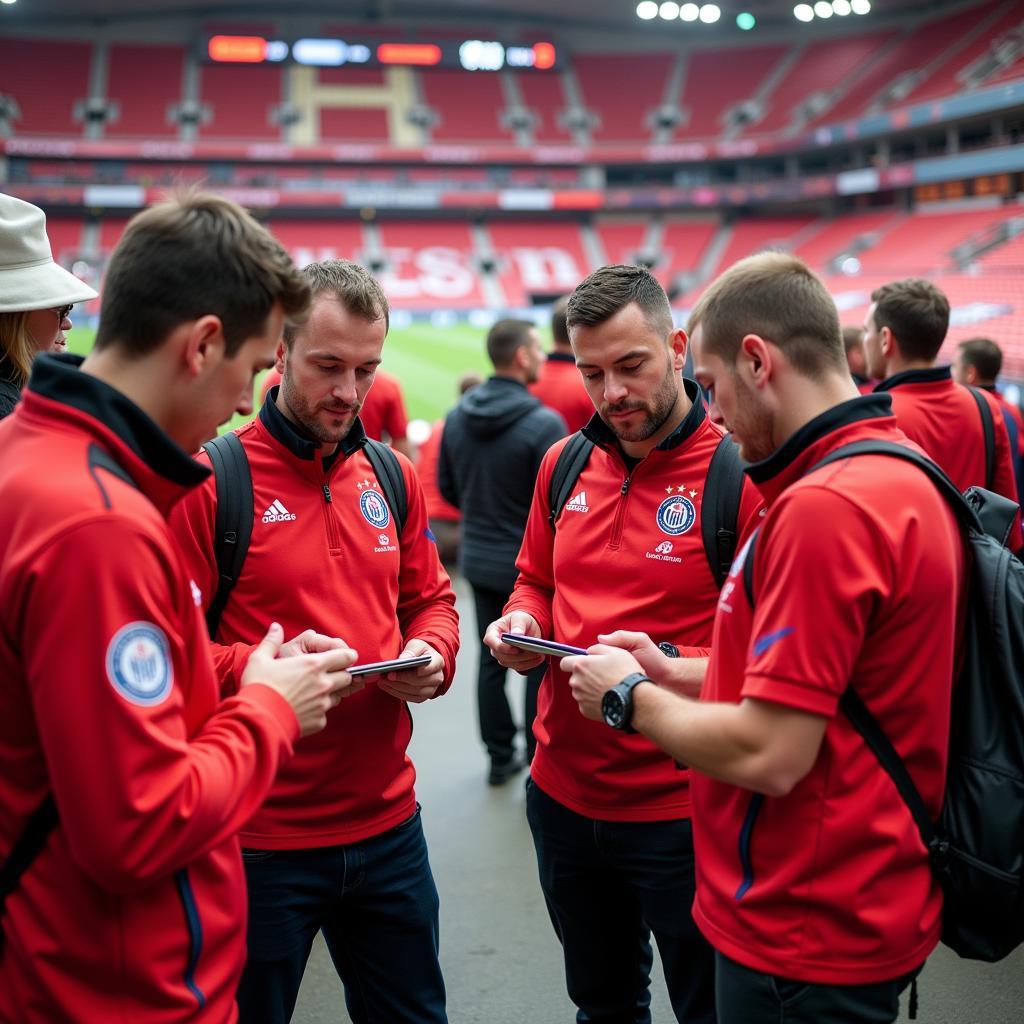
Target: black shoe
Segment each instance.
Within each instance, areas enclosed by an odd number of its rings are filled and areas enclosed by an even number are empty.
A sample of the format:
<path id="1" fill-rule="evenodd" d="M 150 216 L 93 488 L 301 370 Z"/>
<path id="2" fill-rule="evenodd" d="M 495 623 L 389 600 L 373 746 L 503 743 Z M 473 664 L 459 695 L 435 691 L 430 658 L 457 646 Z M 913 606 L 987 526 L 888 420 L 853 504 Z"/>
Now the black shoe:
<path id="1" fill-rule="evenodd" d="M 499 786 L 505 784 L 526 767 L 526 763 L 520 755 L 514 755 L 509 760 L 500 762 L 492 761 L 487 781 L 490 786 Z"/>

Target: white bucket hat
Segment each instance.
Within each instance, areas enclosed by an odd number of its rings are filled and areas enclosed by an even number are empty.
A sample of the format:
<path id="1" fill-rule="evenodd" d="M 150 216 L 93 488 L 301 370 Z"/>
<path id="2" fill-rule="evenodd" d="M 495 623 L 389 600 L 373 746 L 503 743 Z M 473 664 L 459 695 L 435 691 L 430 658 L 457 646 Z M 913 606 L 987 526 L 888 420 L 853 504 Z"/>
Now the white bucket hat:
<path id="1" fill-rule="evenodd" d="M 0 193 L 0 312 L 18 312 L 59 307 L 95 298 L 98 293 L 54 261 L 45 229 L 45 215 L 41 209 L 20 199 Z"/>

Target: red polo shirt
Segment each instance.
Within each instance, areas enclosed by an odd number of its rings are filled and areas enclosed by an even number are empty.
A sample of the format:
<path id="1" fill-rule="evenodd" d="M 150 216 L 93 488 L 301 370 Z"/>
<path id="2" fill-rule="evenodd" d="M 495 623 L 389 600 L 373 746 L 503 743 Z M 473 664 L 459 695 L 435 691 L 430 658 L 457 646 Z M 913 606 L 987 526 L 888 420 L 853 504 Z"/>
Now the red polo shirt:
<path id="1" fill-rule="evenodd" d="M 907 443 L 888 411 L 887 396 L 874 395 L 845 402 L 807 424 L 769 458 L 748 471 L 770 505 L 754 544 L 755 610 L 747 603 L 741 574 L 749 545 L 738 556 L 720 597 L 703 700 L 733 702 L 754 698 L 821 716 L 828 722 L 813 769 L 784 797 L 770 797 L 693 772 L 691 782 L 698 886 L 693 918 L 717 951 L 755 970 L 818 984 L 867 984 L 897 977 L 920 965 L 939 941 L 941 898 L 915 823 L 888 776 L 837 705 L 847 685 L 853 685 L 897 749 L 931 812 L 938 815 L 944 787 L 955 647 L 963 587 L 963 545 L 953 514 L 924 472 L 893 457 L 867 455 L 840 461 L 806 476 L 808 470 L 838 446 L 865 438 Z"/>

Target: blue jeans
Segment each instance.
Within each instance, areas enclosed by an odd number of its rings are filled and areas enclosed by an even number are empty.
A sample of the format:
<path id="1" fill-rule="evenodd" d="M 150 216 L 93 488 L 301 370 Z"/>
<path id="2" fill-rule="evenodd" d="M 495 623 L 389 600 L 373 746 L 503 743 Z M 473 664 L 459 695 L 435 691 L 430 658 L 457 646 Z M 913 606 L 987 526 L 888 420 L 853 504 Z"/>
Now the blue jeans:
<path id="1" fill-rule="evenodd" d="M 714 953 L 693 922 L 691 911 L 695 888 L 692 831 L 689 819 L 652 822 L 612 822 L 582 817 L 553 799 L 531 781 L 527 785 L 527 814 L 536 847 L 541 886 L 555 930 L 563 947 L 568 994 L 578 1008 L 578 1024 L 650 1024 L 649 976 L 652 958 L 649 936 L 653 932 L 660 953 L 673 1010 L 679 1024 L 714 1024 Z"/>
<path id="2" fill-rule="evenodd" d="M 249 896 L 248 957 L 238 994 L 240 1024 L 286 1024 L 291 1018 L 314 937 L 320 929 L 344 987 L 347 1009 L 355 1024 L 386 1021 L 392 1024 L 446 1024 L 445 989 L 438 958 L 439 936 L 438 897 L 430 867 L 418 809 L 411 818 L 385 833 L 351 845 L 299 850 L 243 850 Z"/>

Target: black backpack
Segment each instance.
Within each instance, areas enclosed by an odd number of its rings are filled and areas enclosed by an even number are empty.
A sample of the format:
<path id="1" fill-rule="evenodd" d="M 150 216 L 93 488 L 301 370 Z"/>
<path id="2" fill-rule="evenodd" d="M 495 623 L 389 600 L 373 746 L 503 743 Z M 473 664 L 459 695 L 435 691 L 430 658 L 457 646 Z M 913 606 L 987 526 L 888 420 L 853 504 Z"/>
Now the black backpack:
<path id="1" fill-rule="evenodd" d="M 848 686 L 839 705 L 892 779 L 914 818 L 944 893 L 942 941 L 962 957 L 994 962 L 1004 958 L 1024 940 L 1024 566 L 1004 545 L 1017 508 L 1015 503 L 983 489 L 971 488 L 963 496 L 935 463 L 902 445 L 881 441 L 861 441 L 842 446 L 814 466 L 809 472 L 841 459 L 866 454 L 884 454 L 909 461 L 929 475 L 955 513 L 965 535 L 969 589 L 963 640 L 963 662 L 953 693 L 949 755 L 943 809 L 934 823 L 902 760 L 861 698 Z M 753 608 L 753 539 L 743 568 L 744 588 Z"/>
<path id="2" fill-rule="evenodd" d="M 718 588 L 723 586 L 735 555 L 739 510 L 744 480 L 743 465 L 738 453 L 738 447 L 729 436 L 723 436 L 712 456 L 707 473 L 702 500 L 701 530 L 706 556 Z M 555 530 L 557 521 L 596 445 L 583 431 L 576 431 L 558 455 L 552 474 L 549 487 L 549 523 Z M 705 516 L 702 510 L 711 508 L 713 514 Z"/>
<path id="3" fill-rule="evenodd" d="M 218 570 L 218 587 L 205 616 L 210 637 L 214 637 L 231 592 L 240 575 L 248 550 L 254 519 L 252 479 L 247 456 L 237 434 L 230 432 L 206 442 L 203 449 L 208 453 L 216 482 L 217 503 L 214 542 L 215 557 Z M 364 450 L 373 468 L 395 521 L 398 534 L 403 530 L 408 510 L 408 498 L 401 466 L 393 450 L 378 440 L 366 438 Z"/>

